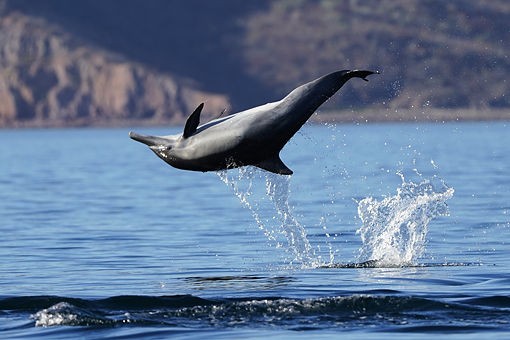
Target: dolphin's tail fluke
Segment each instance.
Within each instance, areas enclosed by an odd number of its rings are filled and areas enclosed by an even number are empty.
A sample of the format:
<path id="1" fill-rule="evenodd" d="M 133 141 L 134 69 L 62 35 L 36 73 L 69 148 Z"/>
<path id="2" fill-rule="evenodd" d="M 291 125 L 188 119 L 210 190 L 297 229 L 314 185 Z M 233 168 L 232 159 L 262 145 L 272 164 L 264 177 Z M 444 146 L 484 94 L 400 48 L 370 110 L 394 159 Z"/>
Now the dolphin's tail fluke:
<path id="1" fill-rule="evenodd" d="M 346 75 L 350 76 L 348 77 L 350 78 L 357 77 L 362 79 L 366 81 L 368 81 L 368 79 L 366 79 L 367 76 L 373 74 L 379 74 L 379 72 L 378 71 L 360 70 L 351 70 L 353 71 L 349 71 Z"/>

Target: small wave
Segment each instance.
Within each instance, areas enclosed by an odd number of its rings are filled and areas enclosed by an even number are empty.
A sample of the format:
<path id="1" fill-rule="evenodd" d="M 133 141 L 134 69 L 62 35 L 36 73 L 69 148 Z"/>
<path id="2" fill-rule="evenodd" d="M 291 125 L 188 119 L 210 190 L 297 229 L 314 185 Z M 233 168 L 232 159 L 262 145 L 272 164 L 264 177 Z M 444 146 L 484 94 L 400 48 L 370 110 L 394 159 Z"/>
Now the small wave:
<path id="1" fill-rule="evenodd" d="M 159 297 L 143 296 L 118 296 L 105 299 L 80 299 L 57 297 L 21 297 L 0 299 L 0 307 L 2 311 L 10 313 L 30 313 L 36 326 L 46 327 L 59 326 L 80 326 L 111 327 L 128 324 L 135 324 L 139 326 L 154 325 L 194 329 L 215 328 L 276 326 L 288 329 L 317 329 L 345 327 L 353 328 L 367 326 L 384 328 L 405 326 L 418 329 L 432 324 L 438 326 L 445 325 L 463 327 L 499 327 L 510 324 L 510 300 L 506 297 L 498 296 L 479 298 L 464 298 L 460 300 L 449 301 L 412 296 L 403 296 L 398 292 L 386 291 L 376 292 L 371 291 L 363 293 L 341 296 L 309 298 L 305 299 L 281 297 L 257 297 L 214 299 L 205 299 L 189 295 L 163 296 Z"/>
<path id="2" fill-rule="evenodd" d="M 106 325 L 114 323 L 114 321 L 97 315 L 98 313 L 79 308 L 67 302 L 60 302 L 50 307 L 39 311 L 32 316 L 35 321 L 35 325 L 44 327 L 53 326 L 81 326 L 102 325 Z"/>

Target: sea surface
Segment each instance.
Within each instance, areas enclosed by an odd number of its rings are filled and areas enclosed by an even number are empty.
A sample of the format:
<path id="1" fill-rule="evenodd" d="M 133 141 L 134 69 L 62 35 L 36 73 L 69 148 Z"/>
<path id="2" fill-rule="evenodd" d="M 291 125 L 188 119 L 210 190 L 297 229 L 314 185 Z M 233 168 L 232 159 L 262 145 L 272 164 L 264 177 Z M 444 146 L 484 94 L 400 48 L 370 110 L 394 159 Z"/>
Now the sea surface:
<path id="1" fill-rule="evenodd" d="M 437 124 L 413 123 L 306 125 L 281 152 L 282 159 L 295 173 L 291 176 L 279 176 L 251 167 L 213 173 L 189 172 L 170 168 L 146 147 L 129 139 L 127 129 L 0 130 L 0 338 L 178 338 L 236 339 L 263 338 L 333 338 L 366 339 L 403 338 L 500 339 L 510 337 L 510 126 L 504 122 L 455 123 Z M 181 128 L 155 129 L 137 127 L 136 132 L 162 135 L 179 132 Z"/>

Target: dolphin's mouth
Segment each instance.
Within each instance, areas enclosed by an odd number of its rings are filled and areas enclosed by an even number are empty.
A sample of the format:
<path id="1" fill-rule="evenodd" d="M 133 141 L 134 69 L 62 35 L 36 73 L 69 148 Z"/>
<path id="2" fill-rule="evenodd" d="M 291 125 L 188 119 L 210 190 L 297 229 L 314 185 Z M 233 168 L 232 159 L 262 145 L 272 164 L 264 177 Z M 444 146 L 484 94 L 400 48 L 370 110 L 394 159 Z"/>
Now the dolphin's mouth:
<path id="1" fill-rule="evenodd" d="M 144 144 L 150 147 L 155 146 L 161 146 L 169 144 L 167 139 L 155 136 L 150 136 L 138 134 L 132 131 L 130 132 L 129 133 L 129 137 L 134 140 Z"/>

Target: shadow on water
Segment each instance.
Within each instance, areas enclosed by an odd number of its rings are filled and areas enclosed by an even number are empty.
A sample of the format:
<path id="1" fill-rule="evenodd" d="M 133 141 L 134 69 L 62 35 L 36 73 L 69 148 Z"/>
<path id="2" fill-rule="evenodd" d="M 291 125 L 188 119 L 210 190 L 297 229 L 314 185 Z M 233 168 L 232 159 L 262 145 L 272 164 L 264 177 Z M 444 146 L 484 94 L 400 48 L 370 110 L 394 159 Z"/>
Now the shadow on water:
<path id="1" fill-rule="evenodd" d="M 320 266 L 320 268 L 340 268 L 347 269 L 370 268 L 419 268 L 442 267 L 455 267 L 478 266 L 483 266 L 484 264 L 477 262 L 455 262 L 433 263 L 424 263 L 412 264 L 414 263 L 404 264 L 392 265 L 385 262 L 374 260 L 369 260 L 364 262 L 342 263 L 336 263 Z"/>
<path id="2" fill-rule="evenodd" d="M 184 281 L 192 285 L 196 290 L 223 289 L 234 289 L 238 291 L 254 289 L 254 290 L 267 289 L 273 289 L 286 286 L 295 281 L 297 279 L 287 276 L 273 276 L 251 275 L 230 275 L 228 276 L 193 277 L 185 277 Z"/>

